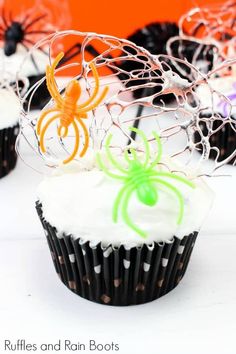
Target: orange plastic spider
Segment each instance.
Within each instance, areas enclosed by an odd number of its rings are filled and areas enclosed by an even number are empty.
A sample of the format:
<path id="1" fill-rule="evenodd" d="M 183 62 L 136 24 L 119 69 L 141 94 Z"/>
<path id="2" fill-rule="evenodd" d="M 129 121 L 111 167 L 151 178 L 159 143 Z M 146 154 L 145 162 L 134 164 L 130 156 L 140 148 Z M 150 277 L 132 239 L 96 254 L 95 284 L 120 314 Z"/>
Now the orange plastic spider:
<path id="1" fill-rule="evenodd" d="M 85 139 L 83 148 L 80 153 L 80 157 L 84 156 L 89 146 L 89 135 L 88 130 L 82 119 L 87 119 L 87 112 L 88 112 L 94 109 L 99 105 L 106 95 L 108 91 L 108 87 L 105 87 L 99 98 L 96 98 L 99 90 L 99 77 L 95 66 L 92 62 L 90 65 L 95 81 L 95 87 L 93 92 L 89 99 L 83 103 L 79 105 L 77 103 L 81 95 L 81 86 L 77 80 L 70 81 L 66 87 L 64 97 L 60 93 L 56 84 L 54 76 L 55 74 L 55 69 L 60 61 L 63 57 L 64 53 L 60 52 L 50 67 L 49 64 L 46 69 L 46 79 L 48 91 L 55 102 L 54 107 L 46 110 L 41 114 L 37 124 L 37 134 L 40 138 L 39 142 L 42 153 L 46 152 L 44 141 L 45 134 L 51 123 L 58 119 L 61 121 L 57 131 L 59 137 L 64 138 L 68 135 L 68 127 L 72 124 L 75 134 L 75 144 L 74 149 L 70 156 L 62 162 L 65 164 L 73 160 L 79 150 L 80 140 L 80 136 L 78 124 L 82 127 Z M 42 124 L 47 115 L 55 112 L 56 114 L 49 118 L 45 125 L 42 128 Z"/>

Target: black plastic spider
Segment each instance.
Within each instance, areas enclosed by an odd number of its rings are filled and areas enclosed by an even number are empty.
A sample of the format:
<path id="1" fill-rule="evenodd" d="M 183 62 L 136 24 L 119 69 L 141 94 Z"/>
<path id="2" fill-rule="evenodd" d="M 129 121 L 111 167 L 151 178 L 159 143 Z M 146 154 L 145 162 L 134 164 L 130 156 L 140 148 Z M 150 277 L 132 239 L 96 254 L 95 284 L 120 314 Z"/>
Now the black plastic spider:
<path id="1" fill-rule="evenodd" d="M 7 17 L 3 8 L 2 13 L 2 24 L 0 27 L 0 38 L 3 42 L 3 46 L 4 52 L 6 56 L 10 56 L 16 53 L 17 47 L 19 43 L 23 45 L 26 50 L 29 50 L 29 45 L 32 46 L 37 42 L 32 39 L 32 36 L 37 35 L 44 35 L 52 33 L 50 31 L 34 29 L 34 25 L 45 18 L 47 15 L 46 13 L 32 19 L 30 14 L 26 15 L 22 22 L 17 21 L 13 19 L 11 11 Z M 35 62 L 32 57 L 35 66 L 37 66 Z M 42 49 L 39 50 L 43 51 Z"/>
<path id="2" fill-rule="evenodd" d="M 34 35 L 38 36 L 51 34 L 54 31 L 38 30 L 38 26 L 43 19 L 44 21 L 48 14 L 42 14 L 36 17 L 32 18 L 31 13 L 25 16 L 22 22 L 14 20 L 10 11 L 8 15 L 5 14 L 5 11 L 3 7 L 2 12 L 2 25 L 0 25 L 0 38 L 3 42 L 3 48 L 5 56 L 10 56 L 16 53 L 18 44 L 21 44 L 27 51 L 37 43 L 37 40 L 34 41 Z M 47 89 L 46 82 L 45 80 L 39 87 L 36 91 L 32 98 L 31 103 L 31 109 L 40 109 L 44 107 L 46 103 L 50 100 L 50 95 Z M 36 70 L 36 74 L 28 76 L 29 84 L 29 89 L 45 76 L 45 73 L 40 72 L 36 62 L 32 53 L 30 57 L 34 66 Z M 80 54 L 80 46 L 74 45 L 66 51 L 64 56 L 58 66 L 64 64 L 74 57 Z M 18 84 L 19 89 L 24 88 L 24 83 L 19 81 Z M 46 54 L 42 48 L 38 47 L 38 50 Z M 33 29 L 36 24 L 37 28 Z M 27 105 L 27 102 L 24 103 Z"/>

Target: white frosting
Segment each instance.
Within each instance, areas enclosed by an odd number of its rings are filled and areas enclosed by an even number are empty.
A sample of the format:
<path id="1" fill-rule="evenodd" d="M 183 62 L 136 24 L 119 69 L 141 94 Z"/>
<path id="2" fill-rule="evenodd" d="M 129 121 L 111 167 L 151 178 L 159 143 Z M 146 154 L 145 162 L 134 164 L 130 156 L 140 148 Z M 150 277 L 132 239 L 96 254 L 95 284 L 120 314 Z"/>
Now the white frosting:
<path id="1" fill-rule="evenodd" d="M 164 88 L 169 88 L 167 89 L 176 88 L 181 88 L 181 89 L 190 87 L 191 85 L 191 83 L 186 79 L 181 78 L 181 77 L 172 71 L 171 70 L 167 70 L 166 72 L 165 70 L 165 83 Z"/>
<path id="2" fill-rule="evenodd" d="M 20 102 L 16 94 L 11 90 L 0 88 L 0 129 L 11 127 L 17 124 L 20 116 L 21 107 Z"/>
<path id="3" fill-rule="evenodd" d="M 236 93 L 234 88 L 233 86 L 236 82 L 236 76 L 231 76 L 227 77 L 224 77 L 207 80 L 212 88 L 218 92 L 222 93 L 223 95 L 227 96 L 233 93 Z M 212 105 L 212 94 L 210 89 L 208 85 L 207 84 L 203 84 L 198 87 L 197 92 L 199 99 L 200 97 L 202 107 L 211 107 Z M 220 99 L 219 97 L 216 101 L 214 98 L 214 107 L 217 108 L 217 109 L 219 113 L 223 113 L 222 109 L 222 105 L 220 105 Z M 235 107 L 236 102 L 231 101 L 231 104 L 235 106 L 232 109 L 232 114 L 235 115 L 236 113 L 236 105 Z"/>
<path id="4" fill-rule="evenodd" d="M 18 44 L 16 53 L 10 56 L 5 56 L 3 49 L 4 48 L 0 48 L 0 55 L 3 59 L 1 65 L 5 65 L 5 70 L 11 74 L 14 75 L 19 72 L 20 77 L 27 77 L 32 75 L 36 75 L 39 73 L 44 73 L 46 66 L 48 63 L 48 57 L 49 56 L 37 49 L 34 50 L 32 54 L 35 61 L 38 67 L 39 71 L 37 71 L 33 62 L 30 56 L 26 50 L 22 45 Z"/>
<path id="5" fill-rule="evenodd" d="M 115 180 L 109 177 L 95 167 L 92 168 L 91 157 L 89 165 L 91 170 L 84 170 L 81 164 L 76 167 L 76 162 L 70 166 L 67 172 L 64 166 L 62 173 L 44 179 L 38 187 L 37 196 L 43 206 L 43 215 L 50 224 L 56 227 L 59 233 L 71 234 L 76 237 L 95 242 L 101 241 L 104 245 L 111 244 L 115 245 L 124 244 L 137 244 L 165 241 L 172 239 L 175 234 L 180 239 L 192 232 L 199 230 L 211 206 L 213 198 L 213 194 L 204 181 L 200 179 L 194 180 L 195 185 L 194 189 L 187 187 L 182 183 L 171 180 L 171 183 L 178 187 L 185 199 L 185 208 L 183 221 L 181 225 L 177 225 L 177 220 L 179 209 L 177 198 L 172 192 L 159 187 L 159 199 L 156 205 L 152 207 L 143 204 L 136 198 L 136 192 L 133 193 L 128 208 L 128 212 L 131 219 L 139 228 L 146 231 L 148 236 L 145 240 L 126 225 L 120 212 L 118 223 L 114 223 L 112 219 L 112 210 L 116 196 L 123 185 L 121 181 Z"/>

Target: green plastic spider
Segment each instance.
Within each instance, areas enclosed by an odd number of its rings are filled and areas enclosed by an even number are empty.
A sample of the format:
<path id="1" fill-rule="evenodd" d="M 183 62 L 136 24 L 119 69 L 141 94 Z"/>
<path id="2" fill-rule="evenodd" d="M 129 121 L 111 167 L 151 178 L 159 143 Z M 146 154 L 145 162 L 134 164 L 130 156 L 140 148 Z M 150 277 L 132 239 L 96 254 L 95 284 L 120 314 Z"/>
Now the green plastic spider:
<path id="1" fill-rule="evenodd" d="M 119 192 L 114 203 L 113 210 L 113 220 L 116 224 L 118 220 L 119 212 L 120 207 L 123 219 L 126 224 L 143 238 L 147 237 L 146 233 L 133 223 L 128 214 L 128 204 L 131 197 L 132 193 L 136 191 L 138 200 L 142 203 L 148 206 L 154 206 L 158 201 L 158 191 L 157 186 L 158 184 L 172 191 L 176 196 L 179 202 L 179 213 L 177 221 L 177 224 L 181 224 L 184 212 L 184 200 L 182 195 L 178 189 L 169 182 L 163 179 L 164 178 L 175 180 L 181 182 L 192 188 L 196 187 L 192 182 L 176 174 L 155 170 L 155 168 L 161 160 L 162 156 L 162 145 L 159 136 L 153 131 L 153 135 L 157 143 L 157 154 L 154 160 L 150 161 L 151 157 L 149 143 L 144 133 L 140 130 L 133 127 L 129 129 L 135 132 L 142 138 L 145 149 L 145 162 L 140 161 L 136 152 L 132 147 L 124 152 L 124 157 L 128 164 L 128 168 L 123 167 L 113 156 L 109 147 L 111 142 L 112 136 L 110 133 L 105 144 L 106 153 L 108 160 L 116 170 L 120 171 L 124 175 L 119 175 L 112 172 L 105 165 L 99 153 L 97 154 L 96 158 L 99 168 L 105 172 L 108 176 L 122 181 L 124 185 Z"/>

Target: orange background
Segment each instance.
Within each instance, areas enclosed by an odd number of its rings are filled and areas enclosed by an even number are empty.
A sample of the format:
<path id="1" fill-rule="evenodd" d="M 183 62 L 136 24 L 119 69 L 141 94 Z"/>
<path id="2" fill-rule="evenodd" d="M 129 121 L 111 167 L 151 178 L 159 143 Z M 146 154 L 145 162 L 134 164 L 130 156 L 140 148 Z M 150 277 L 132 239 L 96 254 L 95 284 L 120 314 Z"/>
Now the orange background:
<path id="1" fill-rule="evenodd" d="M 126 37 L 137 29 L 155 21 L 178 21 L 181 15 L 193 7 L 205 5 L 211 3 L 217 3 L 220 1 L 212 0 L 129 0 L 115 0 L 111 1 L 103 0 L 68 0 L 71 15 L 72 13 L 71 26 L 72 28 L 82 31 L 90 31 L 105 34 L 115 35 L 119 37 Z"/>
<path id="2" fill-rule="evenodd" d="M 178 21 L 181 15 L 193 7 L 205 5 L 211 3 L 218 3 L 224 1 L 212 0 L 110 0 L 112 1 L 104 0 L 0 0 L 0 5 L 4 6 L 9 11 L 16 15 L 23 14 L 31 7 L 35 13 L 41 8 L 48 9 L 51 14 L 51 19 L 54 25 L 60 29 L 74 29 L 86 32 L 94 32 L 113 35 L 120 37 L 126 37 L 137 29 L 143 27 L 151 22 L 160 21 Z"/>

